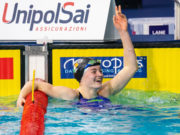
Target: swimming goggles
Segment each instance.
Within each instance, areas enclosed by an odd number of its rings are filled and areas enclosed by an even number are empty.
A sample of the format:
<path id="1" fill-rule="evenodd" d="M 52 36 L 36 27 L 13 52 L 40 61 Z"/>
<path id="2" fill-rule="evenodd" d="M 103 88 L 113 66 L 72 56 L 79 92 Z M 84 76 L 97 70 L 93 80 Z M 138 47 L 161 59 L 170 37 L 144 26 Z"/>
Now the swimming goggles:
<path id="1" fill-rule="evenodd" d="M 91 66 L 96 65 L 100 65 L 101 61 L 102 60 L 97 60 L 91 59 L 93 60 L 89 60 L 87 64 L 85 65 L 84 70 Z M 80 66 L 82 62 L 82 59 L 79 59 L 74 65 L 74 67 L 73 72 L 76 73 L 78 69 L 78 68 L 82 67 Z"/>
<path id="2" fill-rule="evenodd" d="M 98 65 L 100 65 L 101 61 L 102 60 L 97 60 L 99 59 L 95 60 L 89 60 L 88 64 L 84 67 L 84 70 L 91 66 Z"/>

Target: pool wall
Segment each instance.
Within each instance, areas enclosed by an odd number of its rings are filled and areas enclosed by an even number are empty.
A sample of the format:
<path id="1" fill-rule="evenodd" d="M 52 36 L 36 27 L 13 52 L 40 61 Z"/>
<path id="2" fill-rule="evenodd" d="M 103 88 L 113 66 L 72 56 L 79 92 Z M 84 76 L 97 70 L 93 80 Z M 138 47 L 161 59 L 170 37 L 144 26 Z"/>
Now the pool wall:
<path id="1" fill-rule="evenodd" d="M 179 48 L 180 44 L 179 42 L 154 42 L 150 43 L 144 42 L 134 43 L 136 55 L 137 55 L 137 60 L 139 68 L 134 76 L 125 88 L 128 89 L 144 90 L 149 91 L 167 91 L 171 92 L 180 93 L 180 85 L 178 85 L 180 73 L 179 71 L 180 67 L 180 63 L 178 62 L 180 58 Z M 86 45 L 80 44 L 81 45 L 73 44 L 67 47 L 63 44 L 59 44 L 55 44 L 50 47 L 52 50 L 52 63 L 48 65 L 52 65 L 52 80 L 49 80 L 55 85 L 63 85 L 69 87 L 76 88 L 78 87 L 78 83 L 75 79 L 71 78 L 72 70 L 71 64 L 78 58 L 81 57 L 94 57 L 98 59 L 101 59 L 104 76 L 105 77 L 104 81 L 108 81 L 112 76 L 111 72 L 113 72 L 113 76 L 118 70 L 122 69 L 123 63 L 121 67 L 119 62 L 123 62 L 123 51 L 122 47 L 120 43 L 112 43 L 102 44 L 96 45 L 95 43 L 90 45 Z"/>
<path id="2" fill-rule="evenodd" d="M 107 81 L 113 77 L 118 71 L 122 69 L 123 65 L 123 51 L 122 46 L 120 41 L 113 42 L 56 42 L 52 44 L 48 44 L 48 81 L 54 85 L 61 85 L 73 88 L 78 88 L 78 83 L 73 77 L 72 68 L 74 61 L 81 57 L 93 57 L 101 60 L 104 77 L 104 81 Z M 126 89 L 132 89 L 150 91 L 165 91 L 177 93 L 180 93 L 179 77 L 180 75 L 179 68 L 180 70 L 180 65 L 179 61 L 180 57 L 180 41 L 173 41 L 171 42 L 134 42 L 135 49 L 139 68 L 134 76 L 125 88 Z M 0 44 L 0 96 L 18 95 L 22 86 L 24 85 L 25 81 L 25 66 L 26 62 L 23 53 L 26 45 L 30 45 L 30 43 L 23 43 L 22 45 L 10 43 Z M 35 60 L 38 66 L 39 61 Z"/>
<path id="3" fill-rule="evenodd" d="M 23 49 L 24 51 L 24 46 L 20 46 L 16 45 L 15 46 L 11 44 L 12 45 L 0 45 L 0 96 L 7 96 L 14 95 L 18 95 L 21 88 L 24 83 L 24 64 L 25 66 L 24 60 L 24 56 L 22 55 Z"/>

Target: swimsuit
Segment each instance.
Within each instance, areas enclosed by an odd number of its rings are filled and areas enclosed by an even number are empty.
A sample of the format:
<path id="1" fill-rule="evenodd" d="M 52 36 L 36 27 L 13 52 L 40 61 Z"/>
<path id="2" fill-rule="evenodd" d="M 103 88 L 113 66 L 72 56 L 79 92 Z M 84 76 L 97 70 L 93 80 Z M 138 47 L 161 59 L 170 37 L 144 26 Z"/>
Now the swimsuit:
<path id="1" fill-rule="evenodd" d="M 142 111 L 142 109 L 140 108 L 133 107 L 129 106 L 119 105 L 113 105 L 109 99 L 99 95 L 95 98 L 89 99 L 82 98 L 84 97 L 80 94 L 82 93 L 79 93 L 79 101 L 76 101 L 78 102 L 71 104 L 77 106 L 79 108 L 85 109 L 84 111 L 85 114 L 86 112 L 85 110 L 91 109 L 90 110 L 92 111 L 93 109 L 93 112 L 97 112 L 105 110 L 107 111 L 108 110 L 119 110 L 134 111 Z"/>
<path id="2" fill-rule="evenodd" d="M 95 98 L 89 99 L 82 98 L 84 97 L 80 94 L 82 93 L 79 93 L 79 101 L 75 104 L 79 107 L 83 107 L 94 108 L 103 108 L 107 106 L 111 105 L 111 101 L 107 98 L 103 97 L 99 95 Z"/>

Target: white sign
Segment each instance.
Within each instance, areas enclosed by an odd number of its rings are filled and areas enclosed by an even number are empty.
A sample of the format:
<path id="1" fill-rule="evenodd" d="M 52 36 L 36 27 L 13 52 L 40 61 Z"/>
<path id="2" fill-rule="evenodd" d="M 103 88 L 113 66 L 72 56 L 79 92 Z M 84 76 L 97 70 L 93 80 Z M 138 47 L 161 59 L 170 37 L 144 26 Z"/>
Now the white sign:
<path id="1" fill-rule="evenodd" d="M 8 0 L 1 0 L 0 5 L 0 40 L 34 40 L 41 39 L 48 36 L 48 39 L 57 40 L 103 40 L 104 37 L 107 20 L 110 4 L 111 0 L 77 0 L 79 1 L 72 0 L 70 1 L 64 0 Z"/>

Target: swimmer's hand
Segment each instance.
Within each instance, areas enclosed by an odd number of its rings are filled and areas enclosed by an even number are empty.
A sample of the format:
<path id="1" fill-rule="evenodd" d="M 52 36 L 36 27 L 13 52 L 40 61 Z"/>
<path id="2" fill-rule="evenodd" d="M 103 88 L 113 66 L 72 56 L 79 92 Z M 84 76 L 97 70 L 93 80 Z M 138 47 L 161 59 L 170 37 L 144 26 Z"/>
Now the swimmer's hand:
<path id="1" fill-rule="evenodd" d="M 113 22 L 115 27 L 119 32 L 126 31 L 127 31 L 128 23 L 126 16 L 123 14 L 122 15 L 121 7 L 119 4 L 118 8 L 116 5 L 115 10 L 115 15 L 113 17 Z"/>
<path id="2" fill-rule="evenodd" d="M 25 103 L 25 98 L 20 95 L 19 96 L 17 102 L 17 107 L 23 107 L 23 106 Z"/>

